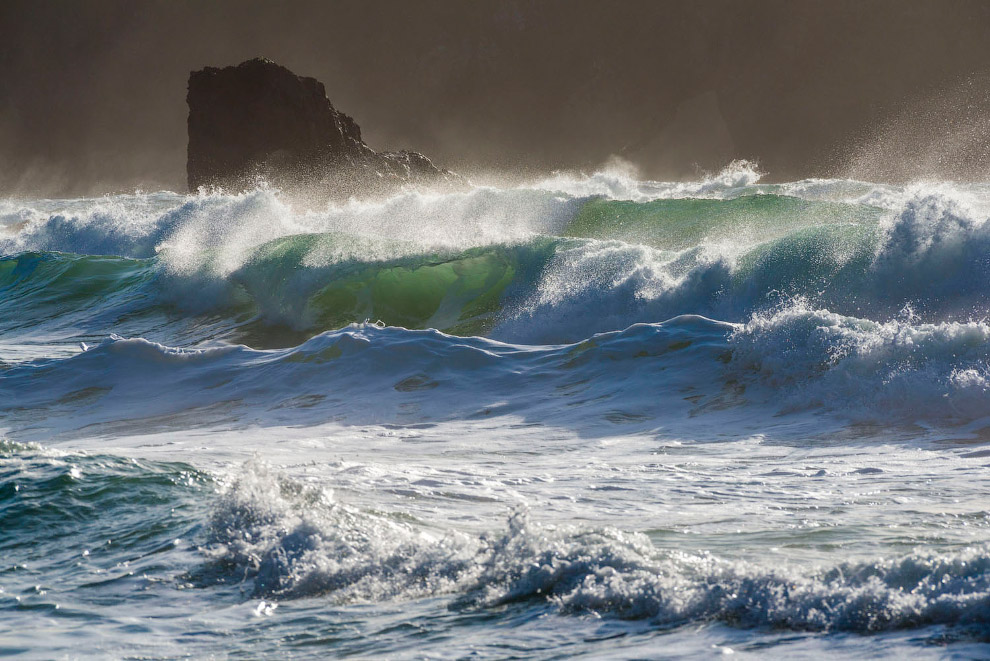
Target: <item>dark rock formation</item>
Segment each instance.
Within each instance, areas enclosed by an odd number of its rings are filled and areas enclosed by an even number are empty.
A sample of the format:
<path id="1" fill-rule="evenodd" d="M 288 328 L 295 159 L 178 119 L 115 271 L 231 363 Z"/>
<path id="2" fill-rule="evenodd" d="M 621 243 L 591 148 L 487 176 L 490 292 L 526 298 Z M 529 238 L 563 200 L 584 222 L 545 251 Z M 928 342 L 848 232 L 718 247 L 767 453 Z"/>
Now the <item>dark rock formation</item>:
<path id="1" fill-rule="evenodd" d="M 202 186 L 218 186 L 237 190 L 253 187 L 262 179 L 284 189 L 312 188 L 335 198 L 357 194 L 385 192 L 402 185 L 455 186 L 465 183 L 458 175 L 437 167 L 424 155 L 414 152 L 375 152 L 362 141 L 360 128 L 351 117 L 335 109 L 328 99 L 323 84 L 313 78 L 299 76 L 270 60 L 257 58 L 235 66 L 220 68 L 208 67 L 190 74 L 187 98 L 189 107 L 187 173 L 189 189 L 195 190 Z"/>

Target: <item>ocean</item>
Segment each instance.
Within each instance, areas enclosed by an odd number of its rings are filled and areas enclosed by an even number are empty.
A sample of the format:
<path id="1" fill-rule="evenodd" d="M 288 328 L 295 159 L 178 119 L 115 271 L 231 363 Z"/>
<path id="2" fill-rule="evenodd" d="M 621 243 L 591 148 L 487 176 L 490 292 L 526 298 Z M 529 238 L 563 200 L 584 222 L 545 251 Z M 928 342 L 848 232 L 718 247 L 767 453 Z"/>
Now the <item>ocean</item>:
<path id="1" fill-rule="evenodd" d="M 440 194 L 408 191 L 383 200 L 307 206 L 265 186 L 242 194 L 146 192 L 79 199 L 0 200 L 0 655 L 27 658 L 516 658 L 990 658 L 990 524 L 986 496 L 990 433 L 990 184 L 940 182 L 893 185 L 831 178 L 766 185 L 749 162 L 692 182 L 645 182 L 618 170 Z"/>

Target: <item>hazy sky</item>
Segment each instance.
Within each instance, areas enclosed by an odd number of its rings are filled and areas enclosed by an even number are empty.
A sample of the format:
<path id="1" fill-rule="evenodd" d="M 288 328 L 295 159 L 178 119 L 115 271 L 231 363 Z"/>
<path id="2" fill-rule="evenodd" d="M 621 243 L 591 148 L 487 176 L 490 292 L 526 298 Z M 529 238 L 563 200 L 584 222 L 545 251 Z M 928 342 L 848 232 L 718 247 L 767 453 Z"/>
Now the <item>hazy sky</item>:
<path id="1" fill-rule="evenodd" d="M 185 178 L 186 113 L 185 88 L 190 69 L 233 64 L 260 54 L 325 83 L 333 105 L 356 118 L 369 145 L 376 149 L 414 148 L 455 171 L 533 173 L 554 169 L 592 169 L 616 154 L 638 165 L 647 177 L 678 178 L 717 168 L 734 158 L 756 159 L 775 180 L 838 173 L 885 180 L 925 176 L 987 178 L 990 59 L 990 3 L 952 0 L 709 1 L 379 2 L 187 2 L 4 0 L 0 14 L 0 192 L 61 194 L 162 187 L 181 189 Z"/>

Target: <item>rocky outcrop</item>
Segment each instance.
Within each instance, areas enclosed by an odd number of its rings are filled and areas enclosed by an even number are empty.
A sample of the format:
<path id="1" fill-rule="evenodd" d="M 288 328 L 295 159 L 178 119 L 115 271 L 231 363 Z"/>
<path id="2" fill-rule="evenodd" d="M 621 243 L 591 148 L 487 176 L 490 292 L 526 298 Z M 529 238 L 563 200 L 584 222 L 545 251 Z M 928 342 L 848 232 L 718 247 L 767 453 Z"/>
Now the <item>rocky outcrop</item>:
<path id="1" fill-rule="evenodd" d="M 208 67 L 190 74 L 187 99 L 189 105 L 187 171 L 189 189 L 214 186 L 237 190 L 253 187 L 262 179 L 284 189 L 309 189 L 336 197 L 385 192 L 403 185 L 458 186 L 465 184 L 460 176 L 435 166 L 426 156 L 415 152 L 375 152 L 363 142 L 360 128 L 352 118 L 332 107 L 323 84 L 313 78 L 299 76 L 268 59 L 258 58 L 234 66 L 222 68 Z"/>

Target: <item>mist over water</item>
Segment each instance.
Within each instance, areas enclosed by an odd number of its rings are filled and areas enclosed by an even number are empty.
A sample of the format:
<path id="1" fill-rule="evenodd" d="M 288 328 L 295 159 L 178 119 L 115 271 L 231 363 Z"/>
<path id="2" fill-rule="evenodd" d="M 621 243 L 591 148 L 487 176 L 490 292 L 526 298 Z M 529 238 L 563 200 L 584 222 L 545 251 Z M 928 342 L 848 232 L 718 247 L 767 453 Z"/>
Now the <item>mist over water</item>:
<path id="1" fill-rule="evenodd" d="M 261 0 L 215 0 L 207 5 L 186 0 L 103 0 L 82 5 L 10 0 L 0 7 L 0 71 L 6 83 L 0 93 L 0 194 L 33 197 L 92 195 L 133 190 L 184 190 L 187 135 L 186 85 L 190 71 L 264 56 L 325 83 L 331 102 L 358 122 L 370 147 L 379 150 L 414 149 L 430 156 L 437 164 L 473 178 L 494 172 L 528 176 L 557 169 L 592 171 L 614 154 L 638 165 L 646 179 L 696 180 L 740 156 L 757 160 L 777 182 L 820 176 L 902 183 L 922 178 L 980 182 L 987 179 L 990 48 L 984 34 L 990 8 L 980 0 L 833 0 L 829 2 L 629 0 L 619 8 L 587 0 L 545 0 L 539 3 L 486 0 L 458 4 L 429 0 L 414 5 L 396 0 L 329 3 L 299 0 L 277 5 Z"/>
<path id="2" fill-rule="evenodd" d="M 764 183 L 757 165 L 740 160 L 696 181 L 662 182 L 637 178 L 625 167 L 442 194 L 411 190 L 386 199 L 319 205 L 264 187 L 236 194 L 155 192 L 72 199 L 5 199 L 0 206 L 0 502 L 1 608 L 8 626 L 0 650 L 30 656 L 268 656 L 500 657 L 710 655 L 821 657 L 981 655 L 990 629 L 990 575 L 984 481 L 990 383 L 990 187 L 976 183 L 879 184 L 846 178 Z"/>

